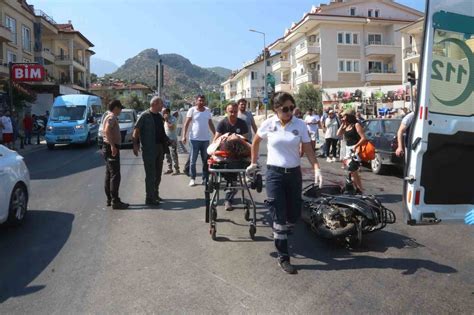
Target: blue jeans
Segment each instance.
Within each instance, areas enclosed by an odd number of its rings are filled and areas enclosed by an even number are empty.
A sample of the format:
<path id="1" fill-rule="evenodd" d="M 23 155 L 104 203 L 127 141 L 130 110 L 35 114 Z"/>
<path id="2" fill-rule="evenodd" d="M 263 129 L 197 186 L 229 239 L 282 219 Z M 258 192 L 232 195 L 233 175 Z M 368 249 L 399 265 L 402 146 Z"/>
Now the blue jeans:
<path id="1" fill-rule="evenodd" d="M 266 183 L 267 199 L 265 202 L 271 213 L 274 242 L 278 253 L 278 257 L 280 261 L 289 260 L 288 243 L 288 237 L 301 215 L 302 199 L 302 176 L 300 168 L 296 168 L 287 173 L 283 170 L 275 169 L 268 165 L 266 176 Z"/>
<path id="2" fill-rule="evenodd" d="M 194 179 L 196 178 L 196 163 L 199 152 L 200 153 L 203 166 L 202 175 L 203 181 L 208 179 L 208 166 L 207 161 L 208 157 L 207 152 L 207 148 L 209 145 L 209 141 L 190 140 L 191 146 L 191 155 L 190 168 L 191 178 Z"/>

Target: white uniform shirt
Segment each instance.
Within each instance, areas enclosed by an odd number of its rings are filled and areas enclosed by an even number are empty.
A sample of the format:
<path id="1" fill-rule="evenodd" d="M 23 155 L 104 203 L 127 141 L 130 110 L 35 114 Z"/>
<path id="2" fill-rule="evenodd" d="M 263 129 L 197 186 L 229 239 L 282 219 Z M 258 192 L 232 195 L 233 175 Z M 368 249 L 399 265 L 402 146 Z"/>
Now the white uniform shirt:
<path id="1" fill-rule="evenodd" d="M 186 117 L 192 117 L 192 126 L 190 134 L 190 140 L 206 141 L 210 141 L 209 121 L 212 117 L 211 111 L 206 106 L 204 111 L 200 112 L 195 105 L 188 110 Z"/>
<path id="2" fill-rule="evenodd" d="M 13 129 L 12 124 L 10 117 L 6 116 L 2 116 L 1 115 L 0 120 L 3 126 L 2 133 L 6 134 L 13 133 Z"/>
<path id="3" fill-rule="evenodd" d="M 301 159 L 300 154 L 300 143 L 308 143 L 311 141 L 304 121 L 295 117 L 283 127 L 277 116 L 276 115 L 264 121 L 258 130 L 257 135 L 263 139 L 267 139 L 267 165 L 269 165 L 286 168 L 292 168 L 300 166 Z"/>
<path id="4" fill-rule="evenodd" d="M 307 127 L 308 131 L 311 133 L 317 133 L 318 131 L 318 126 L 317 124 L 320 120 L 320 116 L 318 115 L 307 115 L 305 119 L 304 120 L 305 123 L 314 123 L 316 124 L 308 124 Z"/>

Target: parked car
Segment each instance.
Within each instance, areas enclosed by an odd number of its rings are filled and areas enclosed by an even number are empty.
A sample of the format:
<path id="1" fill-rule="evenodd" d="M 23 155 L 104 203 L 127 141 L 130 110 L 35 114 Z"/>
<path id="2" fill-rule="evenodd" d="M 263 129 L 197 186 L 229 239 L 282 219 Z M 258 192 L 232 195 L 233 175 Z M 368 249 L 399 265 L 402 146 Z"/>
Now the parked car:
<path id="1" fill-rule="evenodd" d="M 397 132 L 401 123 L 401 119 L 370 119 L 363 122 L 363 124 L 366 136 L 372 143 L 376 149 L 375 159 L 371 161 L 370 167 L 373 173 L 378 174 L 383 173 L 388 165 L 393 165 L 402 168 L 404 164 L 404 157 L 397 157 L 395 153 L 398 145 L 397 138 Z"/>
<path id="2" fill-rule="evenodd" d="M 26 215 L 29 195 L 30 179 L 29 172 L 23 160 L 23 157 L 16 152 L 9 149 L 2 145 L 0 145 L 0 224 L 17 225 L 24 221 Z"/>
<path id="3" fill-rule="evenodd" d="M 135 124 L 138 118 L 136 111 L 132 109 L 123 109 L 121 113 L 118 118 L 119 119 L 119 123 L 122 140 L 121 146 L 132 145 L 133 143 L 132 135 Z M 109 114 L 107 112 L 103 114 L 99 128 L 99 132 L 98 141 L 99 147 L 102 147 L 103 143 L 103 128 L 105 115 Z"/>

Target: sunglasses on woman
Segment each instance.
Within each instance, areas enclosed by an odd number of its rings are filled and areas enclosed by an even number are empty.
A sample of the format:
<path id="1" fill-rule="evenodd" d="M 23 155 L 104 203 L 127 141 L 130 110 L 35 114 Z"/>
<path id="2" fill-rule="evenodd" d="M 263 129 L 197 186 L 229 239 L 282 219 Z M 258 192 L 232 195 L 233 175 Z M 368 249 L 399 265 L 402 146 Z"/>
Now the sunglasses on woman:
<path id="1" fill-rule="evenodd" d="M 295 106 L 284 106 L 286 107 L 282 107 L 281 110 L 284 113 L 293 112 L 293 111 L 295 108 Z"/>

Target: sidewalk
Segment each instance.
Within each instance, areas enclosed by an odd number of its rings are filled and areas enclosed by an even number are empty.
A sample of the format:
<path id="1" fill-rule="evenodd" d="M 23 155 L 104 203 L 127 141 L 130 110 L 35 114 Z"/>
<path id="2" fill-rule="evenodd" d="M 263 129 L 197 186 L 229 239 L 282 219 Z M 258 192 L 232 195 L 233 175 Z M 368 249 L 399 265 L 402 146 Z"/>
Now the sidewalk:
<path id="1" fill-rule="evenodd" d="M 23 156 L 30 153 L 38 151 L 46 147 L 46 142 L 45 140 L 41 140 L 39 145 L 35 143 L 37 143 L 35 138 L 31 145 L 24 145 L 24 149 L 20 149 L 20 145 L 19 141 L 16 142 L 15 147 L 15 151 L 19 153 L 19 154 Z"/>

